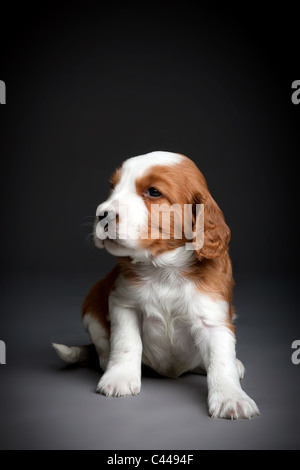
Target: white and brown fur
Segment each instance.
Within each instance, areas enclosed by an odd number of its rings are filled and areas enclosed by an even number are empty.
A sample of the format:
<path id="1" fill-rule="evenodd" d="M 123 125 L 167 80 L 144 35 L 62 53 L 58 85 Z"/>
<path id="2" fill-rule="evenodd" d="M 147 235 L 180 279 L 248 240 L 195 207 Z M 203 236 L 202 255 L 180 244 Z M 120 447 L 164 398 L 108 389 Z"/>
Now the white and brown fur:
<path id="1" fill-rule="evenodd" d="M 256 404 L 242 389 L 240 383 L 244 370 L 242 363 L 236 358 L 232 300 L 233 278 L 228 249 L 230 231 L 225 222 L 223 214 L 208 190 L 204 176 L 192 161 L 183 155 L 159 151 L 128 159 L 114 174 L 111 181 L 112 187 L 110 197 L 98 207 L 96 217 L 106 212 L 115 214 L 123 204 L 126 208 L 128 216 L 127 221 L 117 217 L 118 240 L 100 240 L 98 235 L 103 229 L 96 218 L 94 239 L 97 247 L 104 248 L 117 257 L 117 265 L 107 276 L 92 287 L 83 304 L 83 323 L 96 349 L 101 367 L 104 372 L 97 386 L 98 391 L 107 396 L 137 395 L 141 388 L 141 363 L 149 366 L 162 375 L 175 378 L 188 371 L 207 373 L 208 388 L 208 408 L 210 416 L 230 419 L 249 418 L 259 414 Z M 134 235 L 141 227 L 148 228 L 150 208 L 152 203 L 179 204 L 204 204 L 204 244 L 200 250 L 186 250 L 186 239 L 148 239 L 133 237 L 127 241 L 120 236 L 128 223 Z M 61 358 L 70 363 L 81 362 L 87 359 L 89 348 L 82 346 L 70 347 L 54 344 L 55 349 Z M 162 194 L 159 200 L 150 196 L 148 190 L 152 186 Z"/>

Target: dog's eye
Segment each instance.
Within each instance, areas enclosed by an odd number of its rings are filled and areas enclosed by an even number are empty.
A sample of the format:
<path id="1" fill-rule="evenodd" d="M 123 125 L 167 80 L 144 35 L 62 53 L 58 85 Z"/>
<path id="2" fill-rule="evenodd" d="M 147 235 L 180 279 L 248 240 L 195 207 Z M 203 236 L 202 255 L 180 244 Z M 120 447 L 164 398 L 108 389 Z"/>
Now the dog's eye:
<path id="1" fill-rule="evenodd" d="M 156 189 L 157 188 L 152 187 L 151 186 L 148 190 L 148 195 L 152 197 L 159 197 L 163 195 Z"/>

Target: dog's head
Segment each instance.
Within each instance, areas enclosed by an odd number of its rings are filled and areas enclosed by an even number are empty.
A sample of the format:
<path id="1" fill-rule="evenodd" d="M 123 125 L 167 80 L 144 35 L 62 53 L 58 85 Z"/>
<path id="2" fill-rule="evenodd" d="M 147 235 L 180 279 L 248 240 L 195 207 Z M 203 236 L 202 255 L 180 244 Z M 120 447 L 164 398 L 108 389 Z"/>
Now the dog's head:
<path id="1" fill-rule="evenodd" d="M 184 246 L 188 250 L 193 250 L 198 259 L 219 257 L 226 249 L 230 238 L 230 232 L 225 222 L 223 214 L 209 192 L 203 175 L 192 161 L 183 155 L 167 152 L 158 151 L 127 159 L 121 167 L 114 172 L 111 179 L 111 193 L 106 201 L 99 205 L 97 209 L 94 236 L 96 246 L 100 248 L 104 247 L 112 254 L 118 256 L 128 256 L 135 260 L 145 261 Z"/>

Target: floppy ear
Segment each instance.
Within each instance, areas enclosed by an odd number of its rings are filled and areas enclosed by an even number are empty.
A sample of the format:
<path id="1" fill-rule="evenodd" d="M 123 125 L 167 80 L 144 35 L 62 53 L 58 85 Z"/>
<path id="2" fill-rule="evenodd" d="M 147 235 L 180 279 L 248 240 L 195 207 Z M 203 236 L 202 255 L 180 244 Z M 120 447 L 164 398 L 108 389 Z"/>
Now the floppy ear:
<path id="1" fill-rule="evenodd" d="M 230 239 L 230 230 L 225 221 L 223 213 L 208 191 L 204 196 L 197 195 L 196 198 L 198 204 L 200 203 L 204 205 L 204 240 L 203 245 L 200 249 L 196 249 L 195 252 L 199 260 L 205 259 L 212 259 L 217 257 L 224 253 L 227 250 Z"/>

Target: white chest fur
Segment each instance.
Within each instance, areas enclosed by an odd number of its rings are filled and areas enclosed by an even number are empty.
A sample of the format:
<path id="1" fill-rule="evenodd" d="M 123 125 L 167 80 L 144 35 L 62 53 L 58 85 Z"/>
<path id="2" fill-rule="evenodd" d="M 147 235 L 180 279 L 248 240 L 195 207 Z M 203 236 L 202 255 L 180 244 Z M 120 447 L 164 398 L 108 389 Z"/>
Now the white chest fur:
<path id="1" fill-rule="evenodd" d="M 144 363 L 163 375 L 171 377 L 176 377 L 187 371 L 202 365 L 202 356 L 194 341 L 195 335 L 200 333 L 205 335 L 209 334 L 209 327 L 216 326 L 224 322 L 228 307 L 226 302 L 213 300 L 207 295 L 196 289 L 195 285 L 189 280 L 183 278 L 176 267 L 172 266 L 160 267 L 146 266 L 138 268 L 144 282 L 137 285 L 130 284 L 121 276 L 118 281 L 117 294 L 128 307 L 134 308 L 140 320 L 143 350 L 142 359 Z"/>
<path id="2" fill-rule="evenodd" d="M 164 375 L 172 377 L 177 376 L 186 371 L 199 365 L 199 355 L 192 341 L 191 329 L 192 323 L 191 312 L 187 303 L 187 298 L 196 297 L 191 285 L 179 277 L 177 272 L 173 267 L 161 269 L 156 268 L 156 275 L 147 280 L 143 286 L 139 288 L 139 308 L 141 313 L 142 329 L 143 355 L 143 362 L 153 368 L 158 372 Z M 200 318 L 198 318 L 199 326 L 202 326 Z"/>

